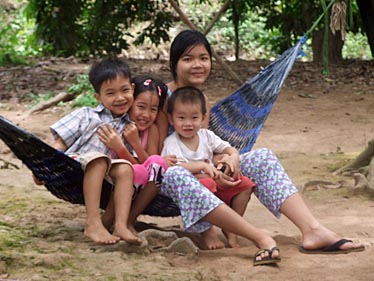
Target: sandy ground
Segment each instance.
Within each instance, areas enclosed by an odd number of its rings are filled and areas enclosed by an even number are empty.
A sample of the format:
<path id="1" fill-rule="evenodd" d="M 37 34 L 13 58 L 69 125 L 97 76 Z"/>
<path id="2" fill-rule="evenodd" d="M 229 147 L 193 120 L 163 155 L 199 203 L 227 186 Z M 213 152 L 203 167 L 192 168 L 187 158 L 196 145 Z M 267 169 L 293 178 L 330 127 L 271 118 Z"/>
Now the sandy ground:
<path id="1" fill-rule="evenodd" d="M 83 236 L 85 214 L 83 207 L 58 200 L 42 187 L 38 187 L 33 184 L 29 171 L 12 155 L 4 144 L 0 143 L 1 158 L 6 159 L 17 165 L 21 169 L 0 169 L 0 280 L 187 280 L 350 280 L 374 280 L 373 256 L 374 235 L 373 198 L 366 195 L 353 196 L 352 191 L 348 188 L 310 190 L 303 193 L 306 203 L 323 224 L 346 237 L 363 243 L 367 248 L 365 252 L 342 255 L 306 255 L 299 252 L 300 231 L 285 218 L 275 219 L 253 196 L 244 217 L 253 224 L 266 230 L 276 239 L 281 250 L 282 262 L 277 266 L 252 267 L 252 259 L 256 249 L 253 244 L 241 239 L 241 249 L 224 249 L 212 251 L 199 250 L 197 254 L 184 254 L 178 251 L 165 252 L 128 250 L 120 245 L 114 247 L 96 246 Z M 372 63 L 354 63 L 332 68 L 329 77 L 320 75 L 321 68 L 305 63 L 299 63 L 294 67 L 254 147 L 268 147 L 276 152 L 290 176 L 298 187 L 311 180 L 344 181 L 348 185 L 352 183 L 351 178 L 333 176 L 331 172 L 353 158 L 364 149 L 368 141 L 374 138 L 374 68 Z M 26 104 L 19 105 L 16 92 L 10 92 L 0 105 L 0 114 L 32 132 L 44 140 L 51 141 L 48 126 L 68 111 L 67 107 L 56 107 L 30 116 L 26 115 Z M 225 78 L 225 73 L 216 67 L 206 90 L 213 103 L 236 87 L 234 82 Z M 256 73 L 261 62 L 238 62 L 233 65 L 238 73 L 249 77 Z M 167 78 L 165 63 L 138 63 L 135 72 L 140 73 L 147 69 Z M 142 216 L 141 221 L 151 222 L 166 229 L 172 227 L 176 229 L 180 222 L 178 218 L 162 219 Z"/>

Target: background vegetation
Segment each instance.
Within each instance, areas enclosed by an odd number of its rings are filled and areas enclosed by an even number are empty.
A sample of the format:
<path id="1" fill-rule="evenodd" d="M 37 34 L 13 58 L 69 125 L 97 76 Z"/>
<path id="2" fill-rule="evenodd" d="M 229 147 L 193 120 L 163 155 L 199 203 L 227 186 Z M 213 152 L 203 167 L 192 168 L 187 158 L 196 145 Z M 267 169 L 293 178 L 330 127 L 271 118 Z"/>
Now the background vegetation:
<path id="1" fill-rule="evenodd" d="M 167 49 L 170 39 L 178 30 L 185 28 L 177 15 L 173 10 L 168 1 L 154 0 L 147 1 L 83 0 L 33 0 L 27 1 L 7 0 L 0 3 L 0 64 L 25 63 L 26 58 L 36 58 L 40 56 L 72 56 L 85 57 L 118 54 L 132 46 L 163 46 Z M 280 0 L 276 1 L 239 0 L 232 1 L 227 10 L 209 33 L 208 38 L 218 51 L 233 59 L 240 57 L 245 59 L 272 58 L 292 45 L 307 31 L 322 12 L 321 1 Z M 351 9 L 347 12 L 348 34 L 341 51 L 343 58 L 371 59 L 370 49 L 363 30 L 356 2 L 349 1 Z M 203 30 L 223 4 L 223 0 L 187 0 L 178 2 L 193 22 Z M 314 30 L 319 33 L 325 28 L 321 22 Z M 239 42 L 240 54 L 236 52 L 235 42 Z M 312 35 L 308 42 L 310 46 L 315 39 Z"/>

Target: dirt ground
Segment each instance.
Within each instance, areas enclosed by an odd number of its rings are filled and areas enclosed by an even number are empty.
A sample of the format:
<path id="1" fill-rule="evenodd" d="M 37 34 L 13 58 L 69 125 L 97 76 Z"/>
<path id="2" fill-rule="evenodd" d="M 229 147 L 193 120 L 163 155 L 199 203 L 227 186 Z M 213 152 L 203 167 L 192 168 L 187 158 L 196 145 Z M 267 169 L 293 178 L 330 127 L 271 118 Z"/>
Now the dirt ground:
<path id="1" fill-rule="evenodd" d="M 241 249 L 224 249 L 212 251 L 200 250 L 195 254 L 177 250 L 169 252 L 129 249 L 120 245 L 112 247 L 94 245 L 83 236 L 85 212 L 83 208 L 57 199 L 42 187 L 38 187 L 33 184 L 29 171 L 12 155 L 4 144 L 0 143 L 1 157 L 21 168 L 2 167 L 0 174 L 0 280 L 192 280 L 234 280 L 374 280 L 373 255 L 374 237 L 373 198 L 363 194 L 354 196 L 349 187 L 352 183 L 352 178 L 332 175 L 332 171 L 356 156 L 374 136 L 374 63 L 351 61 L 339 66 L 330 66 L 330 75 L 321 75 L 322 67 L 311 63 L 296 63 L 286 82 L 258 139 L 255 148 L 266 147 L 276 152 L 290 176 L 298 187 L 311 180 L 321 180 L 344 183 L 339 187 L 330 185 L 305 191 L 303 195 L 308 205 L 323 224 L 344 236 L 363 243 L 367 248 L 365 252 L 342 255 L 306 255 L 299 252 L 300 236 L 298 229 L 285 218 L 275 219 L 253 196 L 244 217 L 253 224 L 266 230 L 275 238 L 281 250 L 282 262 L 277 266 L 252 267 L 252 259 L 256 249 L 253 244 L 241 239 Z M 46 141 L 52 140 L 47 127 L 70 110 L 68 106 L 51 108 L 39 113 L 27 115 L 28 105 L 22 102 L 22 96 L 29 92 L 42 93 L 52 90 L 58 92 L 64 90 L 77 73 L 87 73 L 87 63 L 71 60 L 40 61 L 35 67 L 0 68 L 0 114 Z M 205 91 L 213 103 L 233 91 L 238 85 L 216 64 Z M 165 80 L 170 80 L 167 62 L 131 60 L 130 64 L 135 74 L 149 72 Z M 268 65 L 266 61 L 241 61 L 230 63 L 235 72 L 244 77 L 250 77 L 257 73 L 261 66 Z M 161 219 L 142 216 L 140 220 L 168 229 L 176 229 L 180 223 L 178 218 Z"/>

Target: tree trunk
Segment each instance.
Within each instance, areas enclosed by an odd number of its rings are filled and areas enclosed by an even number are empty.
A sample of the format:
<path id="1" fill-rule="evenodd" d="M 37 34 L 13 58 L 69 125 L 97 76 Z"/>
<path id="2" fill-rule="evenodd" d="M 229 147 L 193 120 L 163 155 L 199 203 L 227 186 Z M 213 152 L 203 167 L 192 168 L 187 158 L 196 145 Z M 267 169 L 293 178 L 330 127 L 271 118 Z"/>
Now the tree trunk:
<path id="1" fill-rule="evenodd" d="M 370 141 L 369 141 L 367 146 L 365 150 L 360 153 L 355 159 L 346 165 L 340 168 L 334 172 L 335 175 L 345 173 L 343 172 L 348 172 L 357 171 L 361 168 L 365 166 L 368 166 L 374 157 L 374 139 Z"/>
<path id="2" fill-rule="evenodd" d="M 341 38 L 341 31 L 336 31 L 334 36 L 329 29 L 328 52 L 328 59 L 330 64 L 337 64 L 343 62 L 342 51 L 344 42 Z M 323 62 L 323 44 L 324 30 L 323 30 L 313 32 L 312 39 L 313 61 L 319 63 Z"/>
<path id="3" fill-rule="evenodd" d="M 374 0 L 357 0 L 357 2 L 360 12 L 364 27 L 368 40 L 371 51 L 372 56 L 374 59 Z"/>

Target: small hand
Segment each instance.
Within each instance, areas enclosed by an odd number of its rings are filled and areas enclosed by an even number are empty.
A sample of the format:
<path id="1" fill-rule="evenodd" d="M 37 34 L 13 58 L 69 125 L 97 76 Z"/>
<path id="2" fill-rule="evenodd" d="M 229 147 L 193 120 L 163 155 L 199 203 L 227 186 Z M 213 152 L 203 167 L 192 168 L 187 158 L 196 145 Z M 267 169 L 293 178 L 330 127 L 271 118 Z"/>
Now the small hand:
<path id="1" fill-rule="evenodd" d="M 135 144 L 139 143 L 139 132 L 134 122 L 130 122 L 132 123 L 127 124 L 124 129 L 122 133 L 123 135 L 130 145 L 134 146 Z"/>
<path id="2" fill-rule="evenodd" d="M 119 151 L 124 145 L 122 140 L 116 129 L 115 129 L 109 124 L 103 124 L 97 129 L 97 133 L 99 137 L 99 138 L 108 148 L 113 150 L 115 151 Z"/>
<path id="3" fill-rule="evenodd" d="M 163 156 L 164 159 L 165 160 L 168 167 L 171 167 L 176 165 L 177 163 L 177 159 L 176 155 L 167 155 Z"/>

